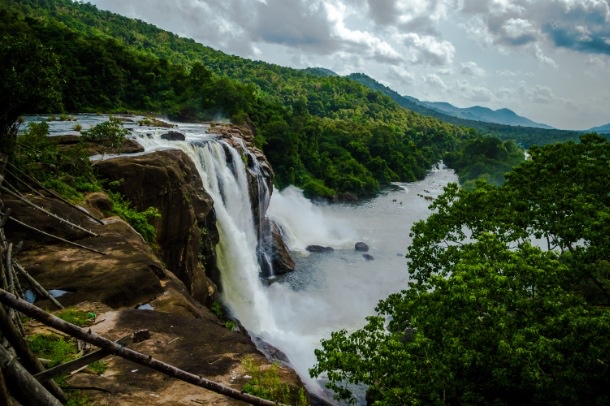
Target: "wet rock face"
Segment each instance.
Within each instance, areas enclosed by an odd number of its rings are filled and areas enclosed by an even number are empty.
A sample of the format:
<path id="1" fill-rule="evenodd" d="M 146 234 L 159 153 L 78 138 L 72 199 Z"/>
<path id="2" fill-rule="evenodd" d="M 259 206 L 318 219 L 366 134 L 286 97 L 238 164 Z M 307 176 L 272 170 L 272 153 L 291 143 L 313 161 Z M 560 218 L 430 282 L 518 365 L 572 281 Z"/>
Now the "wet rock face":
<path id="1" fill-rule="evenodd" d="M 291 256 L 282 236 L 282 232 L 279 226 L 274 221 L 269 221 L 271 229 L 271 234 L 273 243 L 272 248 L 272 263 L 274 271 L 276 275 L 294 271 L 296 264 Z"/>
<path id="2" fill-rule="evenodd" d="M 129 199 L 139 211 L 153 206 L 159 210 L 161 217 L 153 221 L 157 233 L 158 253 L 168 268 L 183 281 L 195 299 L 205 304 L 212 304 L 216 291 L 215 284 L 206 276 L 216 273 L 215 247 L 219 239 L 212 199 L 203 188 L 202 182 L 194 165 L 188 156 L 177 150 L 159 151 L 139 156 L 119 157 L 98 162 L 94 167 L 98 175 L 111 181 L 124 179 L 116 189 Z"/>

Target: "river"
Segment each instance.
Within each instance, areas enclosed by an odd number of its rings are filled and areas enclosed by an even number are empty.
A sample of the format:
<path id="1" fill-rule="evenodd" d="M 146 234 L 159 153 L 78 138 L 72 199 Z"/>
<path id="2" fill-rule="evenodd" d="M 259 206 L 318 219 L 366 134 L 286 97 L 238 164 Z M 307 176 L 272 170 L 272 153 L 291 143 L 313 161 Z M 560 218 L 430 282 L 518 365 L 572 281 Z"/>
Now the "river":
<path id="1" fill-rule="evenodd" d="M 321 395 L 322 391 L 319 381 L 310 379 L 307 370 L 316 362 L 314 349 L 319 347 L 321 338 L 329 338 L 331 332 L 340 329 L 354 330 L 363 326 L 365 317 L 373 314 L 376 303 L 390 294 L 406 288 L 408 280 L 405 252 L 410 242 L 409 233 L 411 224 L 428 216 L 430 199 L 439 195 L 447 183 L 458 181 L 453 171 L 443 168 L 435 168 L 421 181 L 410 183 L 397 183 L 374 198 L 354 204 L 315 204 L 304 198 L 298 189 L 291 187 L 273 194 L 268 214 L 286 228 L 288 242 L 297 264 L 295 271 L 281 278 L 267 289 L 278 325 L 283 331 L 264 338 L 287 354 L 294 367 L 311 390 Z M 305 247 L 311 244 L 334 247 L 333 252 L 307 253 Z M 368 261 L 354 247 L 357 241 L 365 242 L 370 248 L 368 252 L 374 259 Z"/>

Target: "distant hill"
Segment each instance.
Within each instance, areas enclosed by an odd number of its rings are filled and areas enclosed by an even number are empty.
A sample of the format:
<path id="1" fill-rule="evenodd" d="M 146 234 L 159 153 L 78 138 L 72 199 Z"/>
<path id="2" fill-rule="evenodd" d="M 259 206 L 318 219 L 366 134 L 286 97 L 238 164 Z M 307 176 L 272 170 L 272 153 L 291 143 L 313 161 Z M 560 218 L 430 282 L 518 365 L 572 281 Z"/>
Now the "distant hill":
<path id="1" fill-rule="evenodd" d="M 594 127 L 586 131 L 589 132 L 595 132 L 601 134 L 610 134 L 610 123 L 600 126 L 596 127 Z"/>
<path id="2" fill-rule="evenodd" d="M 331 70 L 325 68 L 319 67 L 313 67 L 309 68 L 303 69 L 304 72 L 314 75 L 322 77 L 328 77 L 339 76 L 339 75 Z"/>
<path id="3" fill-rule="evenodd" d="M 538 128 L 553 129 L 553 127 L 540 123 L 535 122 L 525 117 L 517 115 L 514 111 L 506 108 L 495 110 L 480 106 L 475 106 L 467 108 L 460 108 L 445 102 L 421 102 L 431 108 L 452 116 L 470 120 L 501 124 L 515 126 L 531 127 Z"/>
<path id="4" fill-rule="evenodd" d="M 374 90 L 376 90 L 388 96 L 402 107 L 425 116 L 434 117 L 442 121 L 456 125 L 472 128 L 483 134 L 497 137 L 504 140 L 513 139 L 522 146 L 527 148 L 532 145 L 542 145 L 550 143 L 561 142 L 569 140 L 578 141 L 581 132 L 533 127 L 516 126 L 479 121 L 457 117 L 442 112 L 428 106 L 423 102 L 411 96 L 403 96 L 392 89 L 378 82 L 374 79 L 362 73 L 354 73 L 346 76 L 351 79 L 357 81 Z"/>

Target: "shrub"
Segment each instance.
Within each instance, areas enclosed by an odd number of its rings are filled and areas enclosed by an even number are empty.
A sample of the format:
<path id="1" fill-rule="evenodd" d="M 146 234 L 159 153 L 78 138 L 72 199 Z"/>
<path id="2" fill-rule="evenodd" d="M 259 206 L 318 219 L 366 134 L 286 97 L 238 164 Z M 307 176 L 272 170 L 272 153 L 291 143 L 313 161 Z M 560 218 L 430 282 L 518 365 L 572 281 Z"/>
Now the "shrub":
<path id="1" fill-rule="evenodd" d="M 125 129 L 120 119 L 111 116 L 108 121 L 99 124 L 88 130 L 82 132 L 82 136 L 84 141 L 96 143 L 107 148 L 115 148 L 119 146 L 124 142 L 125 136 L 129 134 L 129 130 Z"/>

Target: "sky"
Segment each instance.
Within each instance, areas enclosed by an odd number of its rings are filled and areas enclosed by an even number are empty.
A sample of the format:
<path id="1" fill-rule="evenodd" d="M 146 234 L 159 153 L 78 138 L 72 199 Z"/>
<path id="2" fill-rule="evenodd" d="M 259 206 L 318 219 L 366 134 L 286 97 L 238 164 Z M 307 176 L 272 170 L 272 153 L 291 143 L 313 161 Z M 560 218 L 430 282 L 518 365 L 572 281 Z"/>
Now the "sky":
<path id="1" fill-rule="evenodd" d="M 446 101 L 458 107 L 483 106 L 494 109 L 507 108 L 531 119 L 560 129 L 583 130 L 610 122 L 610 0 L 317 0 L 88 0 L 99 8 L 142 20 L 227 53 L 295 68 L 324 67 L 342 75 L 358 72 L 366 74 L 401 94 L 427 101 Z"/>

